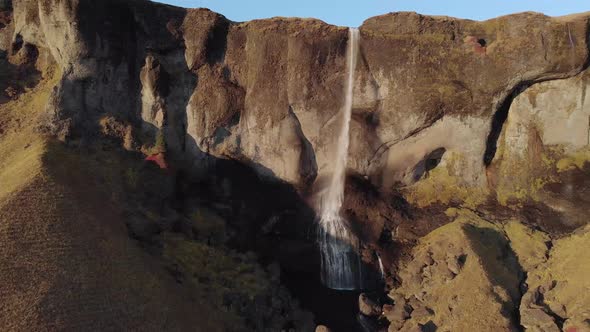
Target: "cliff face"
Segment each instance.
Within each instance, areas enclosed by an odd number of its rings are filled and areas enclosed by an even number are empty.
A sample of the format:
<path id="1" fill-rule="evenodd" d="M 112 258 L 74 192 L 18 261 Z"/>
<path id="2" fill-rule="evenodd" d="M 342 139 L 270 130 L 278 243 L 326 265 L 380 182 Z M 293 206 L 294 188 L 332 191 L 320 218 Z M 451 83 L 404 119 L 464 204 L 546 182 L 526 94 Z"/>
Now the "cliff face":
<path id="1" fill-rule="evenodd" d="M 148 131 L 163 130 L 170 148 L 191 158 L 203 157 L 203 153 L 253 163 L 260 172 L 289 182 L 301 188 L 309 187 L 317 177 L 329 171 L 337 121 L 332 120 L 342 105 L 347 31 L 320 21 L 280 18 L 242 23 L 235 23 L 207 10 L 188 10 L 141 1 L 112 1 L 93 3 L 82 1 L 14 1 L 14 36 L 49 53 L 64 73 L 47 111 L 51 131 L 74 137 L 92 134 L 99 118 L 110 115 Z M 486 183 L 485 166 L 495 155 L 498 130 L 494 114 L 508 107 L 515 94 L 535 82 L 572 76 L 580 72 L 588 62 L 588 15 L 554 18 L 528 13 L 479 22 L 442 17 L 426 17 L 411 13 L 397 13 L 369 19 L 361 27 L 361 61 L 356 72 L 354 117 L 352 125 L 350 170 L 370 177 L 375 184 L 388 189 L 397 184 L 411 185 L 422 176 L 416 166 L 433 151 L 444 148 L 447 155 L 458 154 L 462 160 L 458 177 L 464 185 L 484 187 Z"/>
<path id="2" fill-rule="evenodd" d="M 362 249 L 365 262 L 375 264 L 374 251 L 379 251 L 399 287 L 390 295 L 398 304 L 385 310 L 393 330 L 432 324 L 463 329 L 459 319 L 473 316 L 471 302 L 457 302 L 454 315 L 439 304 L 474 291 L 486 294 L 486 306 L 499 317 L 485 323 L 508 330 L 522 326 L 539 329 L 531 315 L 543 317 L 545 326 L 580 324 L 588 317 L 577 311 L 572 315 L 544 305 L 538 289 L 518 290 L 527 274 L 535 274 L 534 287 L 550 287 L 552 275 L 539 272 L 541 266 L 558 266 L 557 257 L 572 257 L 566 236 L 553 254 L 546 243 L 587 224 L 590 149 L 590 105 L 587 100 L 590 57 L 590 13 L 556 18 L 534 13 L 523 13 L 480 22 L 407 13 L 394 13 L 368 19 L 360 28 L 360 55 L 355 75 L 348 169 L 350 175 L 344 209 L 368 245 Z M 296 189 L 299 195 L 308 199 L 331 171 L 340 124 L 337 115 L 343 107 L 348 29 L 309 19 L 279 18 L 238 23 L 205 9 L 185 9 L 139 0 L 0 0 L 0 106 L 10 100 L 25 108 L 44 107 L 34 119 L 36 132 L 59 138 L 70 146 L 83 148 L 107 139 L 131 152 L 153 153 L 154 145 L 165 144 L 172 164 L 188 164 L 189 176 L 199 179 L 217 178 L 213 171 L 228 161 L 251 166 L 260 178 Z M 524 261 L 534 254 L 522 255 L 508 223 L 515 216 L 519 225 L 532 224 L 548 239 L 530 244 L 548 252 L 533 266 Z M 255 223 L 258 228 L 239 231 L 272 233 L 273 225 L 289 219 L 280 208 Z M 41 82 L 51 91 L 46 103 L 18 104 Z M 464 293 L 454 294 L 446 284 L 476 279 Z M 444 211 L 449 205 L 476 211 L 477 215 L 464 211 L 428 216 L 431 211 Z M 566 307 L 579 307 L 577 300 L 563 297 L 556 291 L 551 295 Z M 0 139 L 7 141 L 4 131 L 18 121 L 0 119 Z M 305 232 L 296 222 L 285 227 L 300 240 Z M 399 244 L 402 248 L 408 263 L 394 261 Z M 482 263 L 491 251 L 506 259 Z M 412 276 L 425 269 L 423 263 L 435 272 L 416 278 Z M 411 300 L 423 315 L 406 311 Z M 289 257 L 302 256 L 292 246 Z M 456 220 L 421 239 L 438 226 Z M 587 287 L 583 280 L 575 280 L 575 286 Z M 588 236 L 570 236 L 583 243 Z M 246 202 L 265 205 L 248 196 Z M 514 317 L 519 310 L 523 317 L 520 321 Z M 469 261 L 457 263 L 465 254 Z M 272 202 L 283 204 L 281 196 Z M 502 274 L 500 283 L 493 274 Z"/>

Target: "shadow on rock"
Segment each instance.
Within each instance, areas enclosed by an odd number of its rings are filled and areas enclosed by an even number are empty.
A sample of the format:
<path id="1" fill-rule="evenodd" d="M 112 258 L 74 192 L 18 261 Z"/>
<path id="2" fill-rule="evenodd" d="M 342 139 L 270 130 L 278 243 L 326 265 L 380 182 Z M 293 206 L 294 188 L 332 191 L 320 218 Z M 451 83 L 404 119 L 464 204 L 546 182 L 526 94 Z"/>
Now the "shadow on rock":
<path id="1" fill-rule="evenodd" d="M 470 224 L 464 224 L 463 229 L 473 249 L 478 256 L 484 270 L 489 280 L 493 286 L 499 287 L 508 294 L 508 298 L 503 294 L 494 291 L 494 295 L 499 303 L 502 303 L 502 315 L 507 318 L 512 320 L 518 326 L 520 318 L 518 308 L 522 294 L 519 289 L 520 284 L 524 277 L 524 272 L 508 242 L 505 236 L 499 232 L 490 228 L 480 227 Z"/>

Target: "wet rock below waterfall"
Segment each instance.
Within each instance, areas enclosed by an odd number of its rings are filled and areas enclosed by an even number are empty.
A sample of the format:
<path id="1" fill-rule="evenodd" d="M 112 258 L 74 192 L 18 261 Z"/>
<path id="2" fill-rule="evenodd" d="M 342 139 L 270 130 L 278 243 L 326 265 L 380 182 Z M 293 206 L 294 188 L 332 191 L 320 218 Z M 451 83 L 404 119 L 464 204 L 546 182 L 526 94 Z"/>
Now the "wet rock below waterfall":
<path id="1" fill-rule="evenodd" d="M 369 297 L 370 296 L 365 293 L 363 293 L 359 295 L 359 310 L 363 315 L 371 317 L 376 317 L 380 315 L 381 315 L 382 309 L 380 305 L 375 301 Z"/>

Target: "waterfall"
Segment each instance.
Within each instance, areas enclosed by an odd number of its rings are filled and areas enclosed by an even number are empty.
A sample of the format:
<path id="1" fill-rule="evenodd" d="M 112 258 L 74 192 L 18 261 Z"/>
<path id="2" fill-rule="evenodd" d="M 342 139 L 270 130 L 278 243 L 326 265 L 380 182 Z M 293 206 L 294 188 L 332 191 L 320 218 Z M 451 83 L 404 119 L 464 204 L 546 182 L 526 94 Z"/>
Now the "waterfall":
<path id="1" fill-rule="evenodd" d="M 347 56 L 347 68 L 348 72 L 346 85 L 344 105 L 341 111 L 341 127 L 337 142 L 333 173 L 326 189 L 321 193 L 320 210 L 319 245 L 321 252 L 322 281 L 327 287 L 335 289 L 357 289 L 362 287 L 362 272 L 360 258 L 358 254 L 359 244 L 358 238 L 351 232 L 349 225 L 340 212 L 343 201 L 347 160 L 349 144 L 349 131 L 353 100 L 354 75 L 358 54 L 359 33 L 358 29 L 350 28 L 349 33 L 349 38 Z"/>
<path id="2" fill-rule="evenodd" d="M 383 263 L 381 258 L 379 254 L 377 254 L 378 262 L 380 270 L 380 273 L 382 280 L 385 280 L 385 272 Z"/>

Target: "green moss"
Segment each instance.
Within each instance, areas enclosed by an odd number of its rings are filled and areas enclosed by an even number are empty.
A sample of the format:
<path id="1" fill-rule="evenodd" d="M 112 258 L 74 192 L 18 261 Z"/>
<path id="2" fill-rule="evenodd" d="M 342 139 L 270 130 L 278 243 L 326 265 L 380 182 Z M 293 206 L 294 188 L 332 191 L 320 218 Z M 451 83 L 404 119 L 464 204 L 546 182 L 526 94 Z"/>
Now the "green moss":
<path id="1" fill-rule="evenodd" d="M 154 155 L 159 153 L 163 153 L 167 151 L 167 147 L 166 136 L 164 131 L 161 127 L 156 133 L 155 138 L 150 134 L 144 133 L 141 141 L 148 142 L 141 147 L 141 151 L 146 155 Z M 154 143 L 151 145 L 152 138 Z"/>
<path id="2" fill-rule="evenodd" d="M 226 227 L 225 220 L 206 208 L 199 208 L 191 217 L 191 222 L 193 230 L 196 234 L 197 238 L 203 241 L 206 241 L 211 244 L 216 245 L 225 243 L 226 239 Z"/>
<path id="3" fill-rule="evenodd" d="M 536 201 L 540 200 L 539 193 L 547 184 L 553 182 L 552 178 L 548 173 L 546 176 L 533 178 L 528 179 L 520 184 L 512 187 L 501 187 L 496 190 L 498 203 L 506 206 L 509 205 L 514 204 L 518 206 L 523 202 L 527 200 L 532 199 Z"/>
<path id="4" fill-rule="evenodd" d="M 404 190 L 405 197 L 408 201 L 421 207 L 429 206 L 436 203 L 447 204 L 454 200 L 462 202 L 465 206 L 472 207 L 476 207 L 486 199 L 487 195 L 487 191 L 483 188 L 469 186 L 460 182 L 458 178 L 454 175 L 464 159 L 457 153 L 451 153 L 450 157 L 446 157 L 445 164 L 442 164 L 430 172 L 428 177 L 418 182 L 412 186 Z"/>
<path id="5" fill-rule="evenodd" d="M 488 35 L 494 35 L 506 30 L 508 26 L 507 21 L 505 18 L 500 17 L 483 22 L 481 22 L 481 25 L 487 36 Z"/>
<path id="6" fill-rule="evenodd" d="M 544 146 L 540 138 L 541 134 L 536 126 L 531 126 L 528 133 L 529 139 L 525 149 L 521 154 L 510 151 L 506 145 L 505 130 L 503 130 L 498 151 L 497 157 L 492 165 L 497 180 L 495 184 L 496 199 L 501 204 L 506 206 L 510 205 L 521 206 L 524 201 L 531 200 L 540 200 L 540 191 L 549 183 L 554 182 L 556 178 L 553 170 L 555 166 L 555 158 L 556 152 L 548 146 Z"/>
<path id="7" fill-rule="evenodd" d="M 555 160 L 551 154 L 544 153 L 541 155 L 541 159 L 544 164 L 544 166 L 549 168 L 554 167 L 552 166 L 556 164 L 556 162 Z"/>
<path id="8" fill-rule="evenodd" d="M 54 69 L 48 69 L 46 76 L 36 87 L 19 96 L 19 98 L 0 105 L 0 126 L 3 131 L 0 135 L 0 202 L 10 194 L 16 192 L 32 181 L 35 176 L 42 174 L 42 158 L 47 148 L 46 142 L 34 129 L 38 115 L 44 110 L 53 87 L 59 81 L 60 73 Z"/>
<path id="9" fill-rule="evenodd" d="M 157 134 L 156 137 L 154 149 L 156 150 L 156 153 L 163 152 L 167 151 L 166 150 L 166 141 L 165 137 L 164 132 L 160 129 Z"/>
<path id="10" fill-rule="evenodd" d="M 530 228 L 516 220 L 509 220 L 503 227 L 504 231 L 510 242 L 510 246 L 515 253 L 521 266 L 523 267 L 525 271 L 529 271 L 545 261 L 548 249 L 547 244 L 551 239 L 547 234 Z"/>
<path id="11" fill-rule="evenodd" d="M 590 163 L 590 148 L 585 148 L 578 151 L 559 160 L 556 165 L 558 173 L 560 173 L 571 170 L 576 169 L 576 168 L 582 170 L 586 163 Z"/>
<path id="12" fill-rule="evenodd" d="M 222 248 L 214 247 L 198 242 L 188 240 L 180 236 L 168 234 L 163 237 L 164 249 L 164 258 L 175 265 L 193 286 L 200 290 L 213 304 L 228 311 L 232 311 L 232 305 L 228 303 L 227 299 L 235 299 L 239 302 L 245 300 L 253 300 L 258 296 L 266 295 L 271 286 L 270 278 L 256 261 L 256 256 L 252 254 L 242 254 Z"/>

